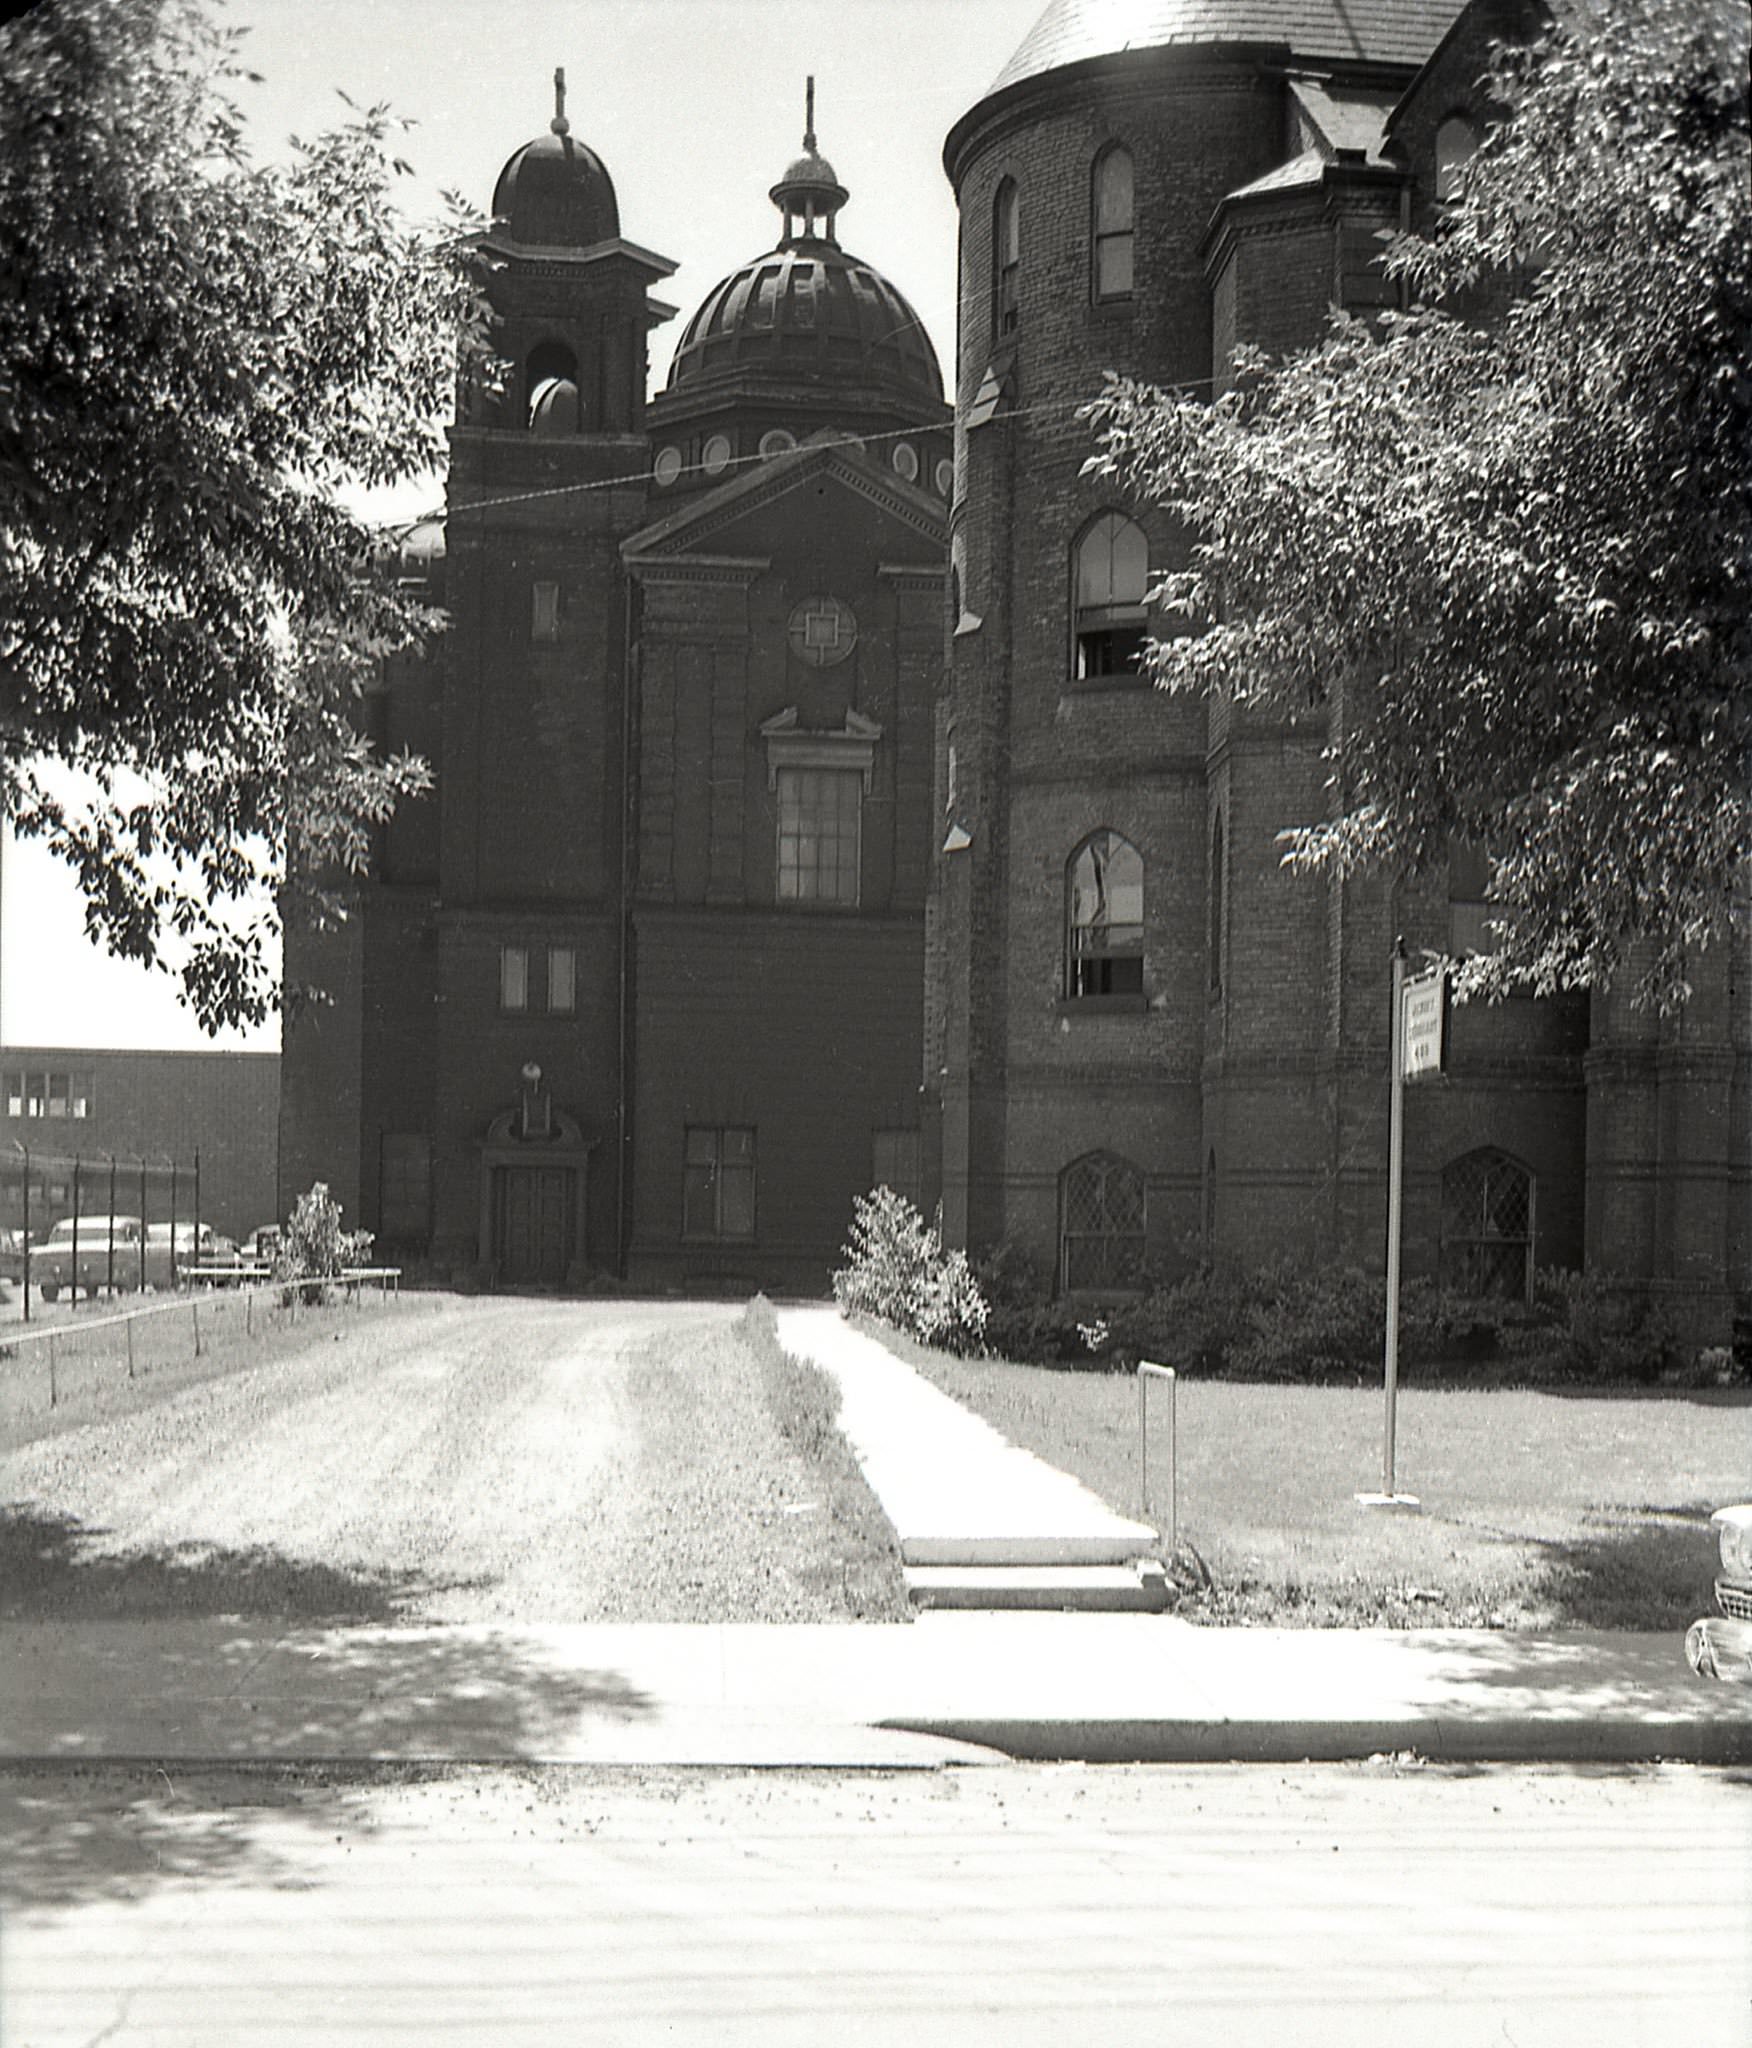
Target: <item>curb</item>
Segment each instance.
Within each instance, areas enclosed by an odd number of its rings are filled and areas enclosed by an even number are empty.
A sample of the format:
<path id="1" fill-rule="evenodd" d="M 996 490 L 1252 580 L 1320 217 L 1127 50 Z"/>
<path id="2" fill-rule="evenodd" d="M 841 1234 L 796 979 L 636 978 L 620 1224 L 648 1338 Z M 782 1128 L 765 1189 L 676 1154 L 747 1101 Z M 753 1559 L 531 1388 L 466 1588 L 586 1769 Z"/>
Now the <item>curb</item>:
<path id="1" fill-rule="evenodd" d="M 1406 1752 L 1434 1763 L 1524 1763 L 1640 1765 L 1678 1763 L 1717 1767 L 1752 1764 L 1752 1722 L 1707 1718 L 1645 1722 L 1517 1717 L 1481 1720 L 1361 1719 L 1342 1723 L 1263 1719 L 1210 1721 L 1042 1720 L 948 1716 L 894 1719 L 877 1725 L 901 1732 L 928 1735 L 991 1749 L 1016 1761 L 1153 1764 L 1357 1762 Z"/>

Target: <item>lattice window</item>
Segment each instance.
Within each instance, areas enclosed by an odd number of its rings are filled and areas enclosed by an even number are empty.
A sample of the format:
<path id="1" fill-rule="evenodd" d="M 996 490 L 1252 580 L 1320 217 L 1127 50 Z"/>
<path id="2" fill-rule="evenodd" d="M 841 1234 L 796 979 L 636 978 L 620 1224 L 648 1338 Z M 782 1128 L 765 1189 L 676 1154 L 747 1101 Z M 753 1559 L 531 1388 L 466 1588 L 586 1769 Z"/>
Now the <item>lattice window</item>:
<path id="1" fill-rule="evenodd" d="M 1443 1172 L 1441 1255 L 1443 1285 L 1458 1293 L 1475 1297 L 1526 1300 L 1531 1292 L 1535 1227 L 1535 1181 L 1530 1170 L 1500 1150 L 1482 1149 L 1454 1161 Z"/>
<path id="2" fill-rule="evenodd" d="M 1061 1182 L 1061 1288 L 1067 1292 L 1100 1292 L 1132 1289 L 1140 1285 L 1145 1246 L 1146 1186 L 1143 1170 L 1117 1155 L 1099 1152 L 1080 1159 L 1065 1170 Z"/>

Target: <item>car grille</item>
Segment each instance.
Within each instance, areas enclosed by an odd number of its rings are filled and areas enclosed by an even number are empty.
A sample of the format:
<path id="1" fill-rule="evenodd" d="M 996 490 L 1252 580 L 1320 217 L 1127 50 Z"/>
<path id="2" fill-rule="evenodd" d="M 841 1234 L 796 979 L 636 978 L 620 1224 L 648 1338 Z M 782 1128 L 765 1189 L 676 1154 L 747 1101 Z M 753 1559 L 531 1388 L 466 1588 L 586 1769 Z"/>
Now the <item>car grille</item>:
<path id="1" fill-rule="evenodd" d="M 1752 1589 L 1718 1580 L 1715 1589 L 1718 1605 L 1725 1615 L 1741 1620 L 1752 1621 Z"/>

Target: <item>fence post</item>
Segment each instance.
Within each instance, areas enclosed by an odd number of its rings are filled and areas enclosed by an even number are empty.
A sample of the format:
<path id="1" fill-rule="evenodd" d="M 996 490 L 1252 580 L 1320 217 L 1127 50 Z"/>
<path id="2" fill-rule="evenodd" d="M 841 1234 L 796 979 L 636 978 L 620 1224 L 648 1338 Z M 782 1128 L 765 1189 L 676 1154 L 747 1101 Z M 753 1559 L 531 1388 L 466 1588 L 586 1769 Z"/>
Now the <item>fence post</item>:
<path id="1" fill-rule="evenodd" d="M 134 1335 L 134 1317 L 130 1312 L 125 1319 L 125 1326 L 128 1368 L 128 1378 L 133 1381 L 135 1374 Z"/>
<path id="2" fill-rule="evenodd" d="M 253 1286 L 246 1285 L 244 1290 L 246 1307 L 246 1337 L 253 1336 L 253 1302 L 254 1290 Z"/>
<path id="3" fill-rule="evenodd" d="M 192 1292 L 190 1299 L 194 1346 L 194 1355 L 197 1361 L 202 1356 L 199 1320 L 199 1304 Z"/>
<path id="4" fill-rule="evenodd" d="M 48 1351 L 50 1398 L 51 1410 L 57 1405 L 57 1388 L 55 1334 L 52 1328 L 48 1336 Z"/>

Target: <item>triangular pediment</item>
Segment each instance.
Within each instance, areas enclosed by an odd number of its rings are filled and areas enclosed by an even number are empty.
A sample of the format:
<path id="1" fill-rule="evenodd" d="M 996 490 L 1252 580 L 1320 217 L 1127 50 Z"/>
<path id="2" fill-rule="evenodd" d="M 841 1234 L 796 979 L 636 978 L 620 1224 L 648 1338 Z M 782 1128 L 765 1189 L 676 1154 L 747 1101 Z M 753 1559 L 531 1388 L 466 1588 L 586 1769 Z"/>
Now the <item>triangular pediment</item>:
<path id="1" fill-rule="evenodd" d="M 705 551 L 721 554 L 734 543 L 733 529 L 791 495 L 827 482 L 873 505 L 938 548 L 947 548 L 949 514 L 941 501 L 860 454 L 853 443 L 813 443 L 757 463 L 630 536 L 621 547 L 629 567 Z"/>

